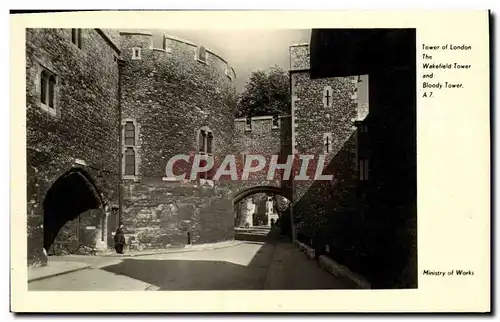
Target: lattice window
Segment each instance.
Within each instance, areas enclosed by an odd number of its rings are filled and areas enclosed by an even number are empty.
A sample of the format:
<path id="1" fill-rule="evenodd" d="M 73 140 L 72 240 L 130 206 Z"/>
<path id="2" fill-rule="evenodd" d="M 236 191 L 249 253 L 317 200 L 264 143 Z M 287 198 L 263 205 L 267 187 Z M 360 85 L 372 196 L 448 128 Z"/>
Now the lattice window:
<path id="1" fill-rule="evenodd" d="M 135 171 L 136 165 L 135 153 L 134 148 L 130 148 L 132 147 L 126 149 L 125 154 L 125 175 L 135 175 L 136 173 L 136 169 Z"/>
<path id="2" fill-rule="evenodd" d="M 125 145 L 135 145 L 135 127 L 133 123 L 134 122 L 126 122 L 125 127 Z"/>
<path id="3" fill-rule="evenodd" d="M 40 89 L 40 101 L 42 109 L 43 109 L 51 114 L 56 115 L 56 104 L 57 106 L 56 96 L 57 78 L 53 73 L 45 69 L 42 69 L 39 80 L 40 81 L 39 85 Z"/>

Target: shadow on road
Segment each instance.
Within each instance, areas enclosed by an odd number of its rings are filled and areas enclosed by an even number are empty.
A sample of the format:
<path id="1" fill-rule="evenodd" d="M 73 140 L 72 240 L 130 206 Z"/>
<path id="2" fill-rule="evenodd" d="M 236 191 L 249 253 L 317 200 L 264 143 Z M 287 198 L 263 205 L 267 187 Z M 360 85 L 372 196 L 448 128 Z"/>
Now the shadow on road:
<path id="1" fill-rule="evenodd" d="M 277 236 L 276 231 L 268 234 L 239 234 L 238 240 L 248 241 L 251 245 L 257 243 L 262 245 L 252 259 L 248 266 L 240 265 L 224 261 L 196 260 L 182 260 L 128 259 L 124 259 L 121 263 L 101 268 L 103 270 L 113 273 L 130 277 L 157 286 L 161 290 L 240 290 L 263 289 L 269 266 L 272 257 Z"/>
<path id="2" fill-rule="evenodd" d="M 261 229 L 237 229 L 235 232 L 235 240 L 243 241 L 256 242 L 270 242 L 275 241 L 278 237 L 276 231 L 273 231 Z"/>
<path id="3" fill-rule="evenodd" d="M 247 233 L 238 234 L 238 240 L 246 240 L 244 244 L 230 248 L 215 250 L 213 252 L 246 252 L 248 256 L 254 255 L 248 265 L 242 265 L 222 260 L 198 260 L 196 255 L 191 256 L 197 260 L 161 259 L 141 259 L 137 258 L 125 259 L 120 263 L 102 268 L 102 270 L 116 274 L 122 275 L 154 285 L 160 290 L 246 290 L 279 289 L 283 290 L 304 289 L 352 289 L 356 287 L 345 280 L 337 278 L 319 268 L 316 261 L 310 260 L 277 231 L 273 230 L 267 234 L 260 232 L 255 234 Z M 245 257 L 244 253 L 240 259 Z M 255 252 L 256 247 L 260 248 Z"/>

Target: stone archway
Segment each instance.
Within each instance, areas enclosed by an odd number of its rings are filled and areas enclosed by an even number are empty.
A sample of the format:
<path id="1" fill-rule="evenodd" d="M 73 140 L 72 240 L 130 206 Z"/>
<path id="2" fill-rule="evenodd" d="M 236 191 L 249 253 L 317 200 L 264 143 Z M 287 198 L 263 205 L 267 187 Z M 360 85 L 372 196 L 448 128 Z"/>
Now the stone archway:
<path id="1" fill-rule="evenodd" d="M 239 226 L 240 227 L 247 227 L 245 223 L 247 221 L 249 222 L 248 226 L 252 226 L 253 217 L 256 210 L 254 202 L 249 202 L 250 206 L 246 205 L 241 205 L 240 202 L 252 196 L 260 194 L 273 195 L 279 195 L 291 201 L 292 199 L 292 193 L 291 189 L 284 188 L 275 186 L 254 186 L 245 189 L 239 192 L 233 196 L 233 202 L 235 214 L 235 227 Z M 261 209 L 262 205 L 261 203 L 259 209 Z M 249 215 L 250 212 L 253 215 Z M 265 217 L 263 221 L 266 221 Z"/>
<path id="2" fill-rule="evenodd" d="M 82 168 L 73 168 L 61 176 L 52 184 L 45 197 L 43 204 L 44 217 L 43 230 L 43 244 L 44 248 L 47 252 L 54 243 L 56 237 L 61 229 L 66 223 L 79 217 L 79 215 L 89 210 L 99 209 L 102 215 L 105 216 L 104 209 L 104 204 L 97 188 L 90 175 Z"/>
<path id="3" fill-rule="evenodd" d="M 292 191 L 289 189 L 273 186 L 255 186 L 243 190 L 239 192 L 233 196 L 233 204 L 236 204 L 246 198 L 252 195 L 260 193 L 264 193 L 281 195 L 289 200 L 292 200 Z"/>

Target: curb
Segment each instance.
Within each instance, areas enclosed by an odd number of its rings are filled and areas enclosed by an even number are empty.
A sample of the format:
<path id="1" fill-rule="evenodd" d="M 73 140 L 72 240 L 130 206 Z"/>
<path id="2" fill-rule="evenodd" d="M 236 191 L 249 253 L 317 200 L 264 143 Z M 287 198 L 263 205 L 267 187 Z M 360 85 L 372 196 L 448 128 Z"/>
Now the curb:
<path id="1" fill-rule="evenodd" d="M 78 271 L 87 269 L 91 267 L 93 265 L 87 264 L 85 264 L 85 266 L 80 267 L 68 270 L 55 273 L 48 275 L 37 277 L 30 279 L 28 279 L 28 283 L 41 280 L 50 278 L 66 274 Z"/>
<path id="2" fill-rule="evenodd" d="M 315 250 L 307 245 L 298 241 L 296 241 L 297 244 L 300 250 L 304 252 L 309 258 L 310 259 L 315 259 Z"/>
<path id="3" fill-rule="evenodd" d="M 97 256 L 111 258 L 118 260 L 125 257 L 136 257 L 152 255 L 168 254 L 188 252 L 202 251 L 207 250 L 221 249 L 240 245 L 244 243 L 244 241 L 236 242 L 230 245 L 216 246 L 204 248 L 196 249 L 182 249 L 175 251 L 170 251 L 158 252 L 154 253 L 152 252 L 148 253 L 134 254 L 126 254 L 120 255 L 116 254 L 106 255 L 95 255 Z M 85 266 L 80 267 L 47 275 L 28 279 L 28 283 L 58 276 L 90 268 L 94 267 L 92 264 L 85 264 Z M 158 290 L 158 287 L 154 285 L 150 285 L 145 289 L 153 291 Z M 110 266 L 107 264 L 103 264 L 94 266 L 95 268 L 99 269 L 106 266 Z"/>
<path id="4" fill-rule="evenodd" d="M 320 255 L 318 261 L 319 266 L 323 268 L 324 270 L 337 277 L 343 277 L 347 278 L 353 282 L 360 289 L 371 289 L 370 285 L 364 278 L 353 272 L 348 268 L 335 262 L 335 261 L 328 257 L 324 255 Z"/>
<path id="5" fill-rule="evenodd" d="M 158 291 L 161 289 L 158 286 L 151 284 L 145 288 L 144 291 Z"/>
<path id="6" fill-rule="evenodd" d="M 318 259 L 318 265 L 323 269 L 329 273 L 336 277 L 341 277 L 346 278 L 353 282 L 360 289 L 371 289 L 370 283 L 361 276 L 353 272 L 348 268 L 344 266 L 339 264 L 332 259 L 324 255 L 320 255 Z M 310 259 L 315 259 L 315 250 L 303 243 L 297 241 L 295 242 L 299 249 L 305 253 Z"/>
<path id="7" fill-rule="evenodd" d="M 240 242 L 235 242 L 230 245 L 215 246 L 204 248 L 184 248 L 176 250 L 171 250 L 165 249 L 164 251 L 156 252 L 147 252 L 135 254 L 114 254 L 104 255 L 106 254 L 101 255 L 97 254 L 96 256 L 105 257 L 115 258 L 134 257 L 157 255 L 169 254 L 200 251 L 220 249 L 232 247 L 240 245 L 244 243 L 244 241 Z"/>

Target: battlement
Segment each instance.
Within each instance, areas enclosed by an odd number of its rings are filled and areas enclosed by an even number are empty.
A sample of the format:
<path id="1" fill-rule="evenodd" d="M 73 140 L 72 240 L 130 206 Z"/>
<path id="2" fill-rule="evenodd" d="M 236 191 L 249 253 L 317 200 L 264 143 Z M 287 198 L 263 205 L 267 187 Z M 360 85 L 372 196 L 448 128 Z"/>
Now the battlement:
<path id="1" fill-rule="evenodd" d="M 124 35 L 135 36 L 147 36 L 152 37 L 153 35 L 153 34 L 149 32 L 135 31 L 121 31 L 120 34 L 120 36 L 126 36 Z"/>
<path id="2" fill-rule="evenodd" d="M 236 74 L 234 70 L 225 59 L 214 51 L 185 39 L 175 36 L 167 34 L 162 34 L 162 45 L 154 47 L 153 42 L 153 34 L 149 32 L 135 31 L 120 32 L 122 51 L 125 59 L 138 60 L 148 60 L 167 59 L 171 57 L 185 61 L 190 60 L 197 61 L 210 67 L 214 67 L 214 69 L 228 77 L 232 81 L 236 79 Z M 156 55 L 148 54 L 148 51 L 157 53 Z M 162 56 L 163 53 L 167 56 Z"/>
<path id="3" fill-rule="evenodd" d="M 234 70 L 225 59 L 214 51 L 202 45 L 196 44 L 188 40 L 175 36 L 167 34 L 163 34 L 163 49 L 168 53 L 174 53 L 176 45 L 179 46 L 188 46 L 192 48 L 194 53 L 194 58 L 200 60 L 197 56 L 200 51 L 204 51 L 206 54 L 205 62 L 209 65 L 209 61 L 214 59 L 219 61 L 214 63 L 217 65 L 221 65 L 221 63 L 226 66 L 224 72 L 232 81 L 236 78 L 236 74 Z"/>
<path id="4" fill-rule="evenodd" d="M 174 41 L 178 42 L 194 47 L 200 47 L 201 45 L 196 44 L 188 40 L 182 38 L 167 34 L 163 35 L 164 40 L 170 41 Z M 214 51 L 206 47 L 205 48 L 206 52 L 216 57 L 225 63 L 228 63 L 225 59 Z"/>
<path id="5" fill-rule="evenodd" d="M 290 45 L 289 49 L 290 53 L 290 71 L 294 71 L 307 70 L 310 68 L 310 51 L 308 43 L 302 43 Z"/>
<path id="6" fill-rule="evenodd" d="M 256 132 L 260 133 L 278 131 L 287 125 L 291 119 L 291 115 L 286 115 L 275 117 L 270 115 L 268 116 L 259 116 L 248 118 L 239 118 L 235 119 L 235 128 L 237 132 L 242 132 L 249 133 Z"/>

